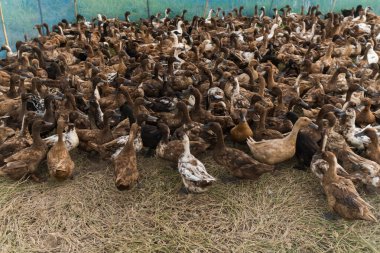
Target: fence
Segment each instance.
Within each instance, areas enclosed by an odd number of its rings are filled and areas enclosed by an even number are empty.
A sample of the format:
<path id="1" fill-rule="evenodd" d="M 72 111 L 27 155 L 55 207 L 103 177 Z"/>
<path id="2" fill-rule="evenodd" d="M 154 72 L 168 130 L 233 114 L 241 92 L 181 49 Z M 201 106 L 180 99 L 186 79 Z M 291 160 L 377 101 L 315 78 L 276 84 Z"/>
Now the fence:
<path id="1" fill-rule="evenodd" d="M 355 0 L 293 0 L 289 1 L 271 0 L 208 0 L 105 0 L 101 1 L 95 0 L 76 0 L 78 12 L 90 20 L 99 13 L 111 17 L 117 17 L 122 18 L 125 11 L 131 11 L 130 20 L 137 20 L 141 17 L 146 18 L 149 14 L 164 13 L 165 8 L 170 7 L 173 13 L 171 16 L 178 14 L 184 9 L 188 11 L 187 16 L 188 18 L 194 15 L 202 16 L 210 8 L 219 8 L 229 11 L 236 7 L 245 6 L 244 15 L 252 15 L 253 11 L 255 5 L 264 6 L 269 10 L 275 7 L 281 7 L 286 4 L 290 4 L 294 12 L 298 12 L 303 4 L 306 8 L 311 5 L 319 4 L 323 13 L 333 10 L 338 11 L 343 8 L 350 8 L 359 4 L 372 7 L 376 13 L 380 13 L 380 0 L 363 0 L 359 1 Z M 5 25 L 9 39 L 10 46 L 13 46 L 17 40 L 23 39 L 24 33 L 29 39 L 37 36 L 37 31 L 33 29 L 35 24 L 39 24 L 45 22 L 51 25 L 56 23 L 65 18 L 70 21 L 74 20 L 75 16 L 75 0 L 0 0 L 3 10 Z M 3 33 L 0 33 L 0 43 L 4 45 L 5 41 Z M 0 57 L 4 56 L 3 52 Z"/>

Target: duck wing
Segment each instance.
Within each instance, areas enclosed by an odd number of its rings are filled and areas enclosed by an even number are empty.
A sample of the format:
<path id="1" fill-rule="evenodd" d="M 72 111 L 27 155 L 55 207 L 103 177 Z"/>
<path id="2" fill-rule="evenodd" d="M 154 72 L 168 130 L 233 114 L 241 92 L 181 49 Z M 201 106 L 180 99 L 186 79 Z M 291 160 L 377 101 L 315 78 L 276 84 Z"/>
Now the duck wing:
<path id="1" fill-rule="evenodd" d="M 335 198 L 337 203 L 341 204 L 350 208 L 353 208 L 361 210 L 364 207 L 369 207 L 374 208 L 371 206 L 366 202 L 362 199 L 356 190 L 354 185 L 351 180 L 341 178 L 340 182 L 332 183 L 329 188 L 331 193 Z"/>
<path id="2" fill-rule="evenodd" d="M 192 156 L 181 157 L 178 164 L 178 168 L 181 175 L 187 180 L 195 182 L 206 181 L 206 182 L 215 181 L 216 179 L 207 173 L 207 172 L 204 165 L 197 159 L 194 156 L 190 155 Z"/>

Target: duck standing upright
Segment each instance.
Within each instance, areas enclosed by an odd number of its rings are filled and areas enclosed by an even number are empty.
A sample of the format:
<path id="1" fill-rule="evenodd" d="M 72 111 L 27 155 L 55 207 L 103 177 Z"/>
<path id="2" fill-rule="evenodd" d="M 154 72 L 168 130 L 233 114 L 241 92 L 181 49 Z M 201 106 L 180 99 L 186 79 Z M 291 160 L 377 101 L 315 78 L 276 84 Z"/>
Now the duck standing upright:
<path id="1" fill-rule="evenodd" d="M 322 158 L 328 162 L 329 166 L 327 173 L 323 178 L 323 187 L 327 197 L 328 204 L 330 209 L 346 219 L 360 219 L 370 221 L 377 222 L 376 218 L 370 210 L 370 205 L 361 198 L 351 180 L 337 175 L 337 160 L 335 156 L 332 152 L 326 151 L 322 153 Z"/>
<path id="2" fill-rule="evenodd" d="M 178 170 L 182 178 L 185 187 L 189 192 L 196 193 L 201 193 L 207 191 L 208 187 L 212 185 L 212 184 L 216 179 L 207 173 L 206 169 L 202 162 L 201 162 L 190 153 L 190 141 L 188 136 L 183 131 L 177 135 L 182 135 L 183 144 L 184 148 L 184 153 L 179 157 L 178 162 Z"/>
<path id="3" fill-rule="evenodd" d="M 65 123 L 64 118 L 60 117 L 57 123 L 57 129 L 58 141 L 54 145 L 49 151 L 47 155 L 47 162 L 50 176 L 55 178 L 59 181 L 65 180 L 71 176 L 73 172 L 75 165 L 71 158 L 69 152 L 63 139 L 63 130 Z"/>
<path id="4" fill-rule="evenodd" d="M 118 190 L 129 190 L 133 184 L 137 182 L 139 178 L 139 173 L 137 169 L 137 160 L 136 153 L 134 145 L 134 141 L 137 134 L 139 130 L 139 126 L 137 123 L 133 123 L 130 130 L 130 134 L 127 142 L 124 147 L 118 155 L 113 158 L 114 171 L 115 175 L 115 183 Z"/>

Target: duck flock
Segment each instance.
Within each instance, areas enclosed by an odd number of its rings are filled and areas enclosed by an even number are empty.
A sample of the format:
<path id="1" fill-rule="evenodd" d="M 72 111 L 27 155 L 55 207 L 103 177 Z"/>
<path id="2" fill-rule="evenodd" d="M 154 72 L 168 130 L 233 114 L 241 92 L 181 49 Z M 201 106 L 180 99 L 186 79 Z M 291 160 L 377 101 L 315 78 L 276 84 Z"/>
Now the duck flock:
<path id="1" fill-rule="evenodd" d="M 345 218 L 377 221 L 373 209 L 359 194 L 355 188 L 361 187 L 373 193 L 380 192 L 380 150 L 379 146 L 380 98 L 379 56 L 380 52 L 380 17 L 371 12 L 371 8 L 359 6 L 336 13 L 321 14 L 318 5 L 294 14 L 289 6 L 274 10 L 274 16 L 269 18 L 264 7 L 255 7 L 253 16 L 244 16 L 244 6 L 230 12 L 210 9 L 206 18 L 195 16 L 190 20 L 186 18 L 186 10 L 175 16 L 166 8 L 164 18 L 160 14 L 134 22 L 129 20 L 130 12 L 125 12 L 125 20 L 113 19 L 101 15 L 89 22 L 79 14 L 75 23 L 63 20 L 51 28 L 46 24 L 36 25 L 39 37 L 16 42 L 17 53 L 5 44 L 1 49 L 7 51 L 7 57 L 0 62 L 0 175 L 16 180 L 28 178 L 41 182 L 40 163 L 47 160 L 49 175 L 59 181 L 72 178 L 76 166 L 69 153 L 75 148 L 97 155 L 113 163 L 115 184 L 118 190 L 130 189 L 140 180 L 136 156 L 155 156 L 178 164 L 178 171 L 188 192 L 195 193 L 206 192 L 215 180 L 197 156 L 203 153 L 212 154 L 215 162 L 236 178 L 258 180 L 262 174 L 276 170 L 276 165 L 295 157 L 298 161 L 296 167 L 303 170 L 311 170 L 324 189 L 330 210 Z"/>

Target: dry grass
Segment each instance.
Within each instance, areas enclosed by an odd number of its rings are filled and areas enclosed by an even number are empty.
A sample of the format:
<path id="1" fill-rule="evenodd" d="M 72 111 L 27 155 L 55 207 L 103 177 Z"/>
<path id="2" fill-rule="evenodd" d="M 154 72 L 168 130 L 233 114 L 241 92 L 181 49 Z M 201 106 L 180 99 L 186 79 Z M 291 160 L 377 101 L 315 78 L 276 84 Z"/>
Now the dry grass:
<path id="1" fill-rule="evenodd" d="M 380 250 L 380 225 L 361 221 L 350 222 L 342 220 L 328 221 L 324 219 L 323 213 L 327 211 L 325 198 L 319 185 L 311 174 L 291 169 L 283 169 L 273 175 L 264 175 L 258 182 L 240 181 L 233 183 L 224 183 L 220 179 L 206 194 L 185 196 L 177 194 L 181 184 L 180 177 L 170 164 L 154 158 L 139 158 L 139 168 L 142 176 L 141 185 L 130 191 L 120 192 L 114 187 L 112 166 L 105 162 L 93 161 L 75 152 L 74 157 L 77 162 L 78 174 L 75 179 L 60 183 L 52 181 L 38 184 L 29 181 L 15 183 L 4 179 L 0 180 L 0 252 L 250 252 L 324 252 L 328 251 L 341 252 L 375 252 Z M 219 178 L 224 178 L 229 175 L 218 166 L 206 155 L 203 159 L 209 172 Z M 380 197 L 363 195 L 376 209 L 376 214 L 379 218 Z"/>

